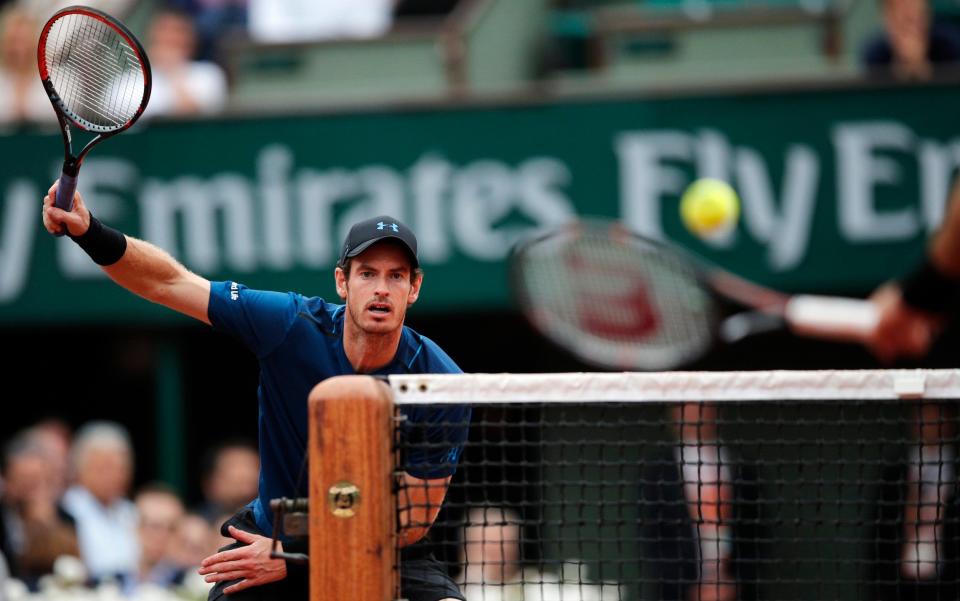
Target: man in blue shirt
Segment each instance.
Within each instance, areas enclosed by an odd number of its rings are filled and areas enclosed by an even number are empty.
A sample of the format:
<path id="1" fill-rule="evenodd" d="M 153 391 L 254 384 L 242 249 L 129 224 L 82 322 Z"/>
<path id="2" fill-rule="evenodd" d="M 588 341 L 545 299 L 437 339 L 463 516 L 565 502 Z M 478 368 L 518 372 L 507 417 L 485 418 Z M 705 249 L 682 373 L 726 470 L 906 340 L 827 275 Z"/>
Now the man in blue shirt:
<path id="1" fill-rule="evenodd" d="M 223 526 L 222 532 L 238 542 L 205 560 L 199 572 L 215 584 L 209 599 L 308 599 L 308 572 L 270 558 L 272 519 L 269 503 L 272 498 L 308 496 L 308 483 L 304 472 L 307 441 L 307 396 L 315 384 L 326 378 L 343 374 L 460 373 L 460 369 L 435 343 L 403 325 L 407 310 L 419 297 L 423 276 L 418 262 L 416 237 L 404 224 L 386 215 L 354 224 L 346 238 L 335 272 L 336 288 L 344 306 L 297 294 L 253 290 L 235 282 L 211 282 L 188 270 L 160 248 L 107 227 L 91 216 L 78 193 L 70 213 L 53 206 L 56 184 L 44 200 L 43 223 L 51 234 L 64 230 L 115 282 L 132 292 L 234 335 L 258 356 L 260 367 L 259 405 L 260 409 L 259 443 L 261 462 L 259 496 Z M 423 546 L 414 544 L 421 540 L 437 515 L 467 435 L 470 408 L 422 406 L 402 409 L 406 419 L 400 436 L 427 443 L 407 451 L 404 460 L 404 492 L 400 516 L 419 513 L 400 529 L 402 595 L 414 601 L 464 599 L 454 583 Z"/>

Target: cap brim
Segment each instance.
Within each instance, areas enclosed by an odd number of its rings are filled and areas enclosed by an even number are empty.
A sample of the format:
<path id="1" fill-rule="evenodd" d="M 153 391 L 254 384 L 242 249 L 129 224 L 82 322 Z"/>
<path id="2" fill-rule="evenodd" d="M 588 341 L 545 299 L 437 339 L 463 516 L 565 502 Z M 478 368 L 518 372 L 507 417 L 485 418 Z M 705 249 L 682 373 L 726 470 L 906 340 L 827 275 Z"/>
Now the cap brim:
<path id="1" fill-rule="evenodd" d="M 355 257 L 363 252 L 375 244 L 388 240 L 395 240 L 401 243 L 402 247 L 407 251 L 411 259 L 414 268 L 419 267 L 419 262 L 417 257 L 406 241 L 400 236 L 390 234 L 386 234 L 379 237 L 364 242 L 358 245 L 345 255 L 349 258 Z"/>

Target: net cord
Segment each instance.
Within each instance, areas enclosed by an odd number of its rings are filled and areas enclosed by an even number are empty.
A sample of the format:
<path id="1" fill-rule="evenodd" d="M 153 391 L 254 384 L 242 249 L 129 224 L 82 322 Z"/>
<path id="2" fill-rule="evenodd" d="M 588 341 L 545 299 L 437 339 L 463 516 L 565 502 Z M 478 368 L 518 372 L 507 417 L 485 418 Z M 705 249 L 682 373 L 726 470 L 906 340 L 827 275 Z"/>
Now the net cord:
<path id="1" fill-rule="evenodd" d="M 862 400 L 931 399 L 960 399 L 960 369 L 871 370 L 787 370 L 711 372 L 661 372 L 514 374 L 446 374 L 389 376 L 388 380 L 397 404 L 472 404 L 526 402 L 581 403 L 589 400 L 646 403 L 677 401 L 694 401 L 834 400 L 838 402 Z"/>

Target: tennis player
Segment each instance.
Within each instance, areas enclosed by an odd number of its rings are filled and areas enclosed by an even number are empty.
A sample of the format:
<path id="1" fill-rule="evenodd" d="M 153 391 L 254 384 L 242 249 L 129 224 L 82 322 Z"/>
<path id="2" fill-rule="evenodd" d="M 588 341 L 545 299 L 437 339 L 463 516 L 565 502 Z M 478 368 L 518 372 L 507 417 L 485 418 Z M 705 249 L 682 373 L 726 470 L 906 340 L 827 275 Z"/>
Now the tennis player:
<path id="1" fill-rule="evenodd" d="M 56 183 L 43 201 L 43 223 L 51 234 L 66 226 L 69 236 L 119 285 L 136 294 L 232 334 L 256 354 L 260 365 L 259 407 L 260 411 L 259 444 L 261 463 L 259 496 L 224 524 L 221 531 L 238 542 L 205 559 L 199 572 L 215 584 L 209 599 L 309 599 L 309 570 L 270 557 L 272 528 L 271 498 L 308 496 L 308 483 L 304 471 L 308 434 L 307 397 L 314 385 L 328 377 L 345 374 L 460 373 L 459 367 L 435 343 L 404 325 L 406 310 L 419 298 L 423 277 L 417 258 L 417 241 L 411 229 L 388 215 L 362 221 L 350 228 L 334 272 L 337 293 L 345 304 L 335 304 L 298 294 L 253 290 L 235 282 L 211 282 L 193 273 L 160 248 L 107 227 L 90 214 L 78 193 L 70 213 L 54 207 Z M 401 436 L 426 436 L 429 448 L 406 452 L 404 505 L 422 520 L 401 525 L 401 595 L 414 601 L 465 599 L 453 581 L 420 541 L 436 518 L 467 435 L 470 410 L 465 406 L 401 408 L 406 418 Z M 286 541 L 286 551 L 297 551 L 294 541 Z"/>

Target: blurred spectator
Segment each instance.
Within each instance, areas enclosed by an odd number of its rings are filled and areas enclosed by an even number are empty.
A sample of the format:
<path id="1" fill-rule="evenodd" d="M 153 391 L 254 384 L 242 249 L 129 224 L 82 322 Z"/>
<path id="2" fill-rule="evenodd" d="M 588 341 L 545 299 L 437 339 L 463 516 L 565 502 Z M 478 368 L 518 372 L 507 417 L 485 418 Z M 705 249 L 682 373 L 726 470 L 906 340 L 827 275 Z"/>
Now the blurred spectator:
<path id="1" fill-rule="evenodd" d="M 214 517 L 211 523 L 214 528 L 214 541 L 215 539 L 217 549 L 235 544 L 236 540 L 223 534 L 221 528 L 236 512 L 235 510 L 234 512 L 224 513 Z"/>
<path id="2" fill-rule="evenodd" d="M 146 117 L 173 115 L 210 114 L 222 110 L 227 98 L 227 84 L 225 72 L 213 62 L 193 60 L 197 45 L 197 38 L 192 19 L 185 13 L 172 10 L 163 10 L 154 15 L 149 27 L 147 49 L 153 76 L 153 86 L 149 103 L 145 112 Z"/>
<path id="3" fill-rule="evenodd" d="M 170 555 L 170 560 L 182 570 L 187 571 L 200 566 L 203 559 L 215 553 L 219 547 L 234 542 L 233 539 L 225 539 L 229 542 L 221 544 L 221 538 L 218 528 L 212 527 L 210 522 L 202 516 L 196 513 L 188 512 L 180 520 L 173 540 Z M 225 515 L 223 521 L 230 517 Z"/>
<path id="4" fill-rule="evenodd" d="M 728 601 L 759 598 L 756 587 L 757 562 L 760 558 L 757 508 L 758 490 L 755 470 L 736 459 L 731 451 L 721 440 L 718 425 L 718 407 L 714 404 L 690 402 L 671 406 L 677 444 L 662 448 L 664 452 L 646 463 L 642 479 L 641 502 L 643 539 L 645 543 L 644 559 L 655 578 L 657 587 L 656 598 L 668 601 L 705 600 Z"/>
<path id="5" fill-rule="evenodd" d="M 517 513 L 508 508 L 494 507 L 474 507 L 468 513 L 464 534 L 461 561 L 464 567 L 460 580 L 461 592 L 469 601 L 544 601 L 548 600 L 587 601 L 604 601 L 624 598 L 620 586 L 614 583 L 594 583 L 587 580 L 584 567 L 578 561 L 564 561 L 559 574 L 521 566 L 521 535 L 522 523 Z"/>
<path id="6" fill-rule="evenodd" d="M 219 525 L 218 519 L 225 515 L 229 517 L 256 497 L 258 493 L 260 464 L 257 449 L 250 444 L 240 441 L 228 441 L 210 450 L 205 458 L 202 477 L 203 484 L 204 503 L 198 512 L 213 524 Z"/>
<path id="7" fill-rule="evenodd" d="M 55 122 L 56 116 L 40 81 L 37 65 L 37 42 L 40 30 L 40 23 L 26 10 L 16 7 L 11 7 L 5 11 L 0 19 L 0 124 L 29 121 L 40 122 Z"/>
<path id="8" fill-rule="evenodd" d="M 519 516 L 509 509 L 496 507 L 477 507 L 469 510 L 463 541 L 463 572 L 461 578 L 461 591 L 467 599 L 490 599 L 491 589 L 500 589 L 495 598 L 511 599 L 517 598 L 518 588 L 522 588 L 520 555 L 521 543 L 521 522 Z"/>
<path id="9" fill-rule="evenodd" d="M 184 507 L 178 495 L 170 488 L 162 484 L 152 484 L 139 489 L 134 500 L 138 515 L 138 536 L 141 552 L 139 566 L 139 582 L 154 584 L 165 587 L 181 583 L 184 575 L 184 569 L 175 563 L 171 554 L 175 546 L 177 533 L 184 515 Z"/>
<path id="10" fill-rule="evenodd" d="M 28 11 L 40 22 L 44 22 L 57 11 L 79 4 L 72 0 L 17 0 L 16 5 Z M 84 3 L 122 20 L 125 18 L 138 0 L 97 0 Z"/>
<path id="11" fill-rule="evenodd" d="M 869 73 L 876 76 L 892 76 L 898 79 L 913 80 L 927 80 L 933 76 L 935 67 L 956 66 L 960 59 L 960 31 L 955 25 L 933 21 L 928 0 L 880 0 L 882 6 L 884 30 L 878 33 L 865 44 L 862 55 L 863 62 Z"/>
<path id="12" fill-rule="evenodd" d="M 186 13 L 192 18 L 197 34 L 197 51 L 194 56 L 199 60 L 219 62 L 219 48 L 223 40 L 237 33 L 245 36 L 247 31 L 247 0 L 168 0 L 168 6 Z"/>
<path id="13" fill-rule="evenodd" d="M 183 577 L 176 590 L 184 597 L 196 599 L 200 601 L 206 600 L 213 585 L 207 582 L 197 571 L 204 558 L 216 553 L 219 548 L 235 542 L 231 537 L 223 543 L 220 542 L 221 536 L 218 528 L 214 528 L 205 518 L 195 513 L 187 513 L 181 520 L 175 536 L 170 554 L 171 561 L 181 570 Z M 224 516 L 224 522 L 230 516 Z"/>
<path id="14" fill-rule="evenodd" d="M 4 483 L 0 524 L 0 550 L 9 562 L 12 575 L 25 583 L 30 589 L 36 589 L 40 577 L 50 572 L 56 559 L 63 555 L 80 555 L 73 520 L 60 505 L 56 482 L 46 450 L 32 436 L 32 432 L 28 430 L 17 434 L 8 445 L 5 453 L 3 469 Z"/>
<path id="15" fill-rule="evenodd" d="M 258 42 L 269 43 L 285 43 L 350 38 L 370 38 L 382 35 L 391 28 L 393 0 L 326 0 L 319 2 L 312 0 L 249 0 L 248 26 L 251 38 Z"/>
<path id="16" fill-rule="evenodd" d="M 69 463 L 71 440 L 72 435 L 70 427 L 62 420 L 55 418 L 49 418 L 39 422 L 29 430 L 30 437 L 45 450 L 50 466 L 51 472 L 56 488 L 57 498 L 61 498 L 69 485 Z"/>
<path id="17" fill-rule="evenodd" d="M 113 422 L 99 421 L 86 424 L 77 433 L 72 450 L 72 464 L 76 483 L 64 495 L 64 506 L 76 521 L 81 557 L 94 581 L 118 580 L 123 586 L 129 586 L 136 581 L 140 552 L 137 536 L 137 516 L 135 506 L 126 497 L 133 475 L 133 454 L 129 436 L 123 427 Z"/>

